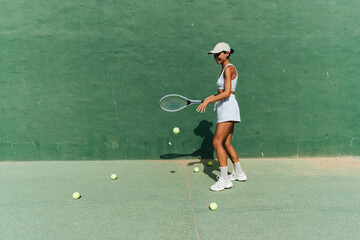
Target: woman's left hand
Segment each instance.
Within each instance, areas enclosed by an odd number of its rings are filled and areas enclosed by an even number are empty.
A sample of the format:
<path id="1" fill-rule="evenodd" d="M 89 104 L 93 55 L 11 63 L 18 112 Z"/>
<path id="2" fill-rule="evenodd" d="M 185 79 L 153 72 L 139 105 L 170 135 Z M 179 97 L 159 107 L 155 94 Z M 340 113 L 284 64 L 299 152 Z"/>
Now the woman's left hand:
<path id="1" fill-rule="evenodd" d="M 206 109 L 206 108 L 208 104 L 206 100 L 205 100 L 197 107 L 196 111 L 201 113 L 205 113 Z"/>

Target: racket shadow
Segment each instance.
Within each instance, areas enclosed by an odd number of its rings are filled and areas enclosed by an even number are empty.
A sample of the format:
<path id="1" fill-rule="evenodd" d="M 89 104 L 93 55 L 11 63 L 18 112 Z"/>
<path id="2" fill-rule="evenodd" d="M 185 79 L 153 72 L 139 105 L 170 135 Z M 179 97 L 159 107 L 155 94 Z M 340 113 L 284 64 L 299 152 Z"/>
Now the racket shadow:
<path id="1" fill-rule="evenodd" d="M 169 154 L 164 154 L 159 157 L 162 159 L 174 159 L 187 156 L 191 156 L 191 154 L 183 154 L 171 153 Z"/>

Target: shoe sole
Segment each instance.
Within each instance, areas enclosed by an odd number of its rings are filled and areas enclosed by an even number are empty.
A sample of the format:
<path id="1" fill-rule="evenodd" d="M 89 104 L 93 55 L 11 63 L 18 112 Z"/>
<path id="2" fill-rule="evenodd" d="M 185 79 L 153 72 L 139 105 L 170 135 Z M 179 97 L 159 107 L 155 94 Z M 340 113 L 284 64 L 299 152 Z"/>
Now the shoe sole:
<path id="1" fill-rule="evenodd" d="M 237 179 L 229 179 L 232 181 L 237 181 L 244 182 L 248 179 L 243 180 Z"/>
<path id="2" fill-rule="evenodd" d="M 232 186 L 228 187 L 224 187 L 224 189 L 218 190 L 213 190 L 209 188 L 211 191 L 220 192 L 218 191 L 223 191 L 223 190 L 232 188 Z"/>

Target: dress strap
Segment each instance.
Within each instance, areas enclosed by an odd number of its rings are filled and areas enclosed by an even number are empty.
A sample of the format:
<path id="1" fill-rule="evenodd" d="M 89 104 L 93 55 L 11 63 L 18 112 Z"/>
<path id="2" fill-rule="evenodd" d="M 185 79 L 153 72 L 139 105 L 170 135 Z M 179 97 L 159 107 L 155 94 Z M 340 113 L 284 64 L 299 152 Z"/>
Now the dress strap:
<path id="1" fill-rule="evenodd" d="M 221 74 L 221 76 L 222 76 L 226 68 L 230 65 L 233 65 L 230 63 L 226 65 L 223 70 Z"/>

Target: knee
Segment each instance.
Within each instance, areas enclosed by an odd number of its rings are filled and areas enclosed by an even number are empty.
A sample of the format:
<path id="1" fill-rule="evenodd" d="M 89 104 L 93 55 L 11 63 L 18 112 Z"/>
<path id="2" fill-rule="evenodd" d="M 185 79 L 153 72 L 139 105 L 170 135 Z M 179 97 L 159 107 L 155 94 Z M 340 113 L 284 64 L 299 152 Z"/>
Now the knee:
<path id="1" fill-rule="evenodd" d="M 217 148 L 222 146 L 223 144 L 223 142 L 218 139 L 214 138 L 213 141 L 213 145 L 216 150 Z"/>
<path id="2" fill-rule="evenodd" d="M 224 144 L 224 147 L 227 149 L 231 148 L 232 146 L 230 141 L 226 141 Z"/>

